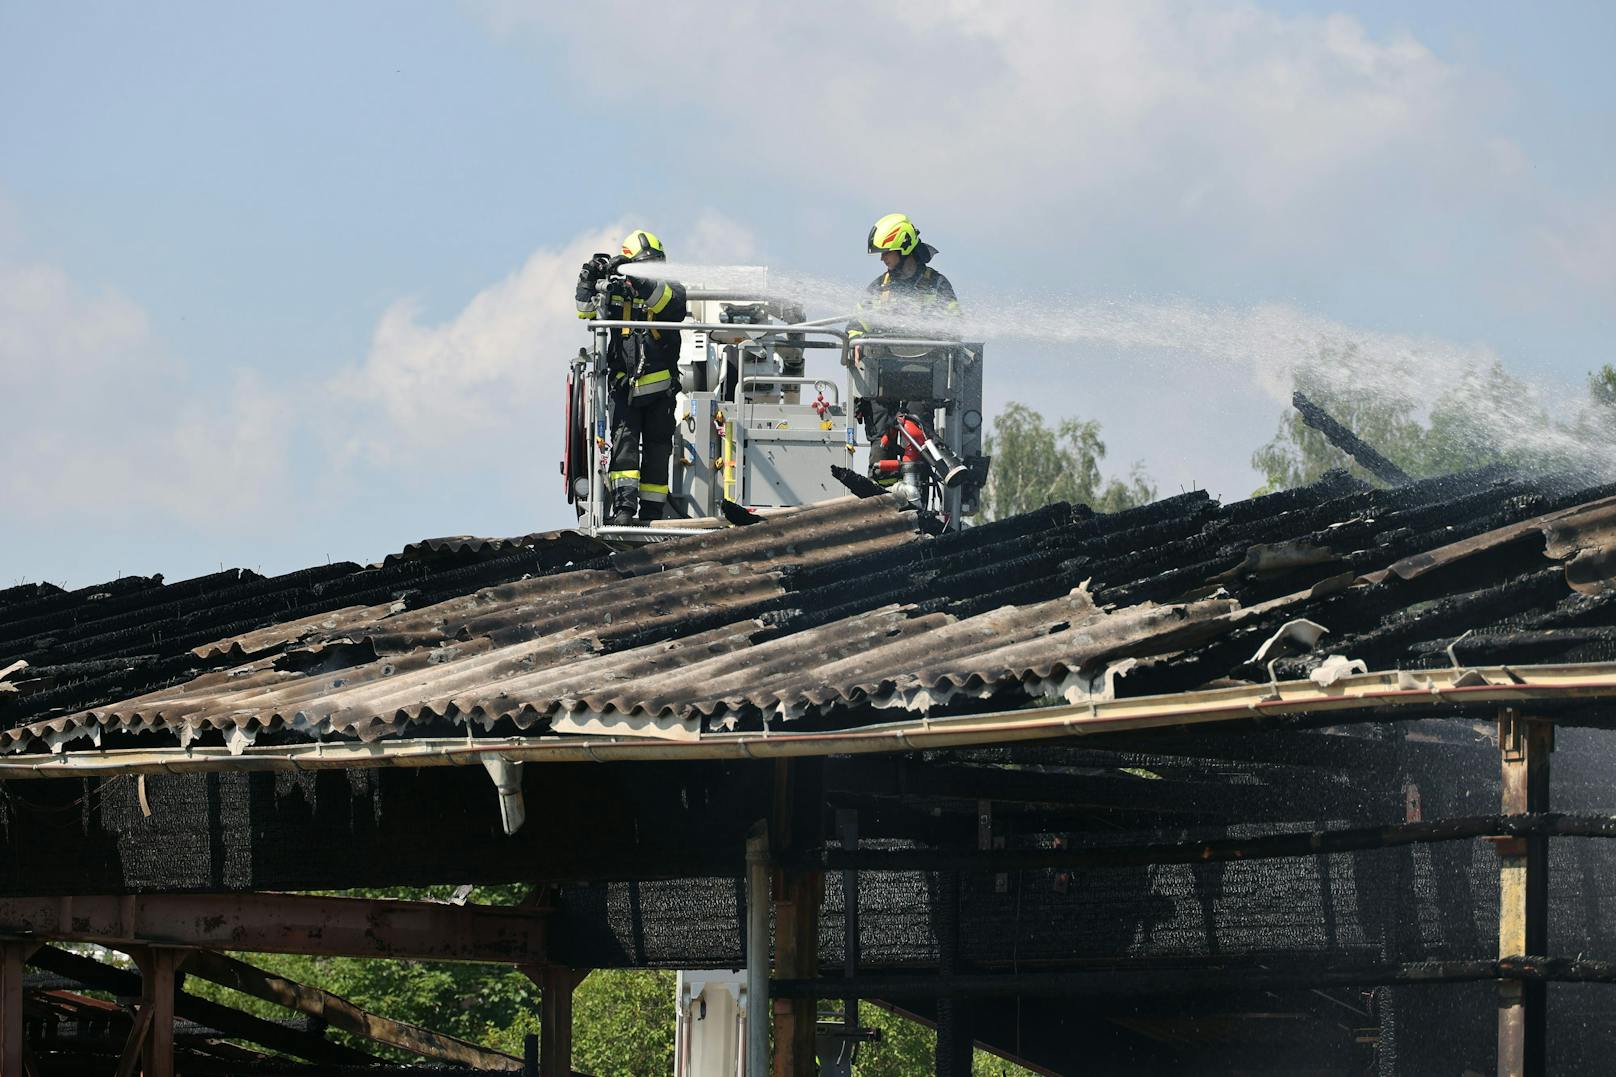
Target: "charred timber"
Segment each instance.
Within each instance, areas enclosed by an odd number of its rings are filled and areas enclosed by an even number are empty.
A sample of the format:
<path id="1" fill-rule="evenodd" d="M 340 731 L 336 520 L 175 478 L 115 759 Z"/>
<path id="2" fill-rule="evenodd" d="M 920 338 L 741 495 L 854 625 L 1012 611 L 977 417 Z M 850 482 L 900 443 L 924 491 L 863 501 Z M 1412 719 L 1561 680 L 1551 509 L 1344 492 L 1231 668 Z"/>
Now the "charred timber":
<path id="1" fill-rule="evenodd" d="M 1351 456 L 1358 463 L 1377 478 L 1390 485 L 1401 486 L 1412 481 L 1407 474 L 1355 435 L 1302 393 L 1298 391 L 1293 394 L 1292 403 L 1307 424 L 1320 432 L 1336 447 Z"/>
<path id="2" fill-rule="evenodd" d="M 178 990 L 175 1000 L 174 1014 L 233 1039 L 238 1039 L 314 1062 L 364 1065 L 376 1061 L 375 1056 L 325 1039 L 317 1032 L 297 1030 Z M 140 994 L 139 974 L 110 966 L 91 958 L 46 945 L 28 959 L 28 965 L 65 977 L 89 987 L 127 998 L 138 998 Z"/>
<path id="3" fill-rule="evenodd" d="M 1248 962 L 1174 969 L 1101 969 L 1061 972 L 922 974 L 773 980 L 770 995 L 780 998 L 883 998 L 1000 997 L 1018 995 L 1169 996 L 1232 990 L 1430 985 L 1498 980 L 1537 982 L 1616 983 L 1616 962 L 1531 956 L 1517 956 L 1500 959 L 1454 960 L 1356 965 L 1266 966 Z"/>
<path id="4" fill-rule="evenodd" d="M 997 873 L 1020 870 L 1096 868 L 1274 859 L 1483 838 L 1565 837 L 1616 838 L 1616 817 L 1536 813 L 1459 818 L 1402 824 L 1194 842 L 983 851 L 935 849 L 878 850 L 826 848 L 817 853 L 810 866 L 823 870 L 906 871 L 960 870 Z"/>
<path id="5" fill-rule="evenodd" d="M 520 1070 L 521 1060 L 436 1031 L 382 1017 L 322 989 L 293 981 L 220 953 L 202 950 L 193 952 L 186 966 L 187 974 L 325 1021 L 326 1026 L 433 1060 L 499 1072 Z"/>

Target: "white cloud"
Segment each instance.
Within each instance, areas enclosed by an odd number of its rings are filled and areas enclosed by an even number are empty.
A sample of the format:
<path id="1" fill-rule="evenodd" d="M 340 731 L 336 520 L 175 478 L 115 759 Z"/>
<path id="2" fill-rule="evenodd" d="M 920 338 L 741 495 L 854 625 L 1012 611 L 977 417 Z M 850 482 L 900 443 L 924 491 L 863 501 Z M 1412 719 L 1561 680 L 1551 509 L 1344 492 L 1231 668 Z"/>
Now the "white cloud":
<path id="1" fill-rule="evenodd" d="M 0 502 L 11 520 L 63 525 L 132 517 L 148 523 L 207 527 L 231 512 L 254 512 L 274 498 L 284 474 L 284 431 L 276 420 L 282 404 L 274 392 L 244 376 L 222 392 L 199 393 L 189 368 L 165 350 L 140 307 L 118 293 L 86 294 L 58 268 L 35 264 L 0 264 L 0 374 L 6 389 L 0 396 Z"/>
<path id="2" fill-rule="evenodd" d="M 575 315 L 573 291 L 579 264 L 596 251 L 616 249 L 625 225 L 588 230 L 561 246 L 540 248 L 512 272 L 473 295 L 455 315 L 437 324 L 422 320 L 419 303 L 401 299 L 377 319 L 368 353 L 314 381 L 291 384 L 248 368 L 208 373 L 171 352 L 140 305 L 115 292 L 90 293 L 55 266 L 0 262 L 0 521 L 33 535 L 84 530 L 158 541 L 201 540 L 204 565 L 238 557 L 243 545 L 289 569 L 317 558 L 313 550 L 364 558 L 426 535 L 466 530 L 469 517 L 510 533 L 564 522 L 565 506 L 534 491 L 540 477 L 553 474 L 566 363 L 588 337 Z M 751 235 L 721 214 L 709 211 L 657 224 L 672 252 L 696 259 L 754 249 Z M 421 501 L 422 512 L 399 512 L 375 529 L 354 504 L 359 488 L 385 503 Z M 39 550 L 21 555 L 17 568 L 39 571 Z M 6 546 L 23 538 L 0 527 Z M 407 534 L 386 529 L 420 526 Z"/>
<path id="3" fill-rule="evenodd" d="M 454 317 L 440 324 L 422 324 L 419 303 L 406 299 L 391 306 L 376 324 L 368 357 L 333 380 L 332 390 L 344 404 L 347 449 L 369 460 L 386 464 L 532 425 L 536 416 L 551 417 L 550 402 L 559 401 L 565 361 L 582 338 L 571 297 L 579 265 L 594 252 L 614 249 L 623 229 L 613 225 L 577 238 L 562 247 L 536 250 L 517 270 L 473 296 Z"/>
<path id="4" fill-rule="evenodd" d="M 364 362 L 335 376 L 330 388 L 340 410 L 346 456 L 377 464 L 420 463 L 471 444 L 500 445 L 542 455 L 560 444 L 555 422 L 561 411 L 566 363 L 588 340 L 576 316 L 573 293 L 579 267 L 593 252 L 614 251 L 629 226 L 620 222 L 578 236 L 562 246 L 540 248 L 508 276 L 476 293 L 452 319 L 436 324 L 422 322 L 419 303 L 407 300 L 394 304 L 380 317 Z M 720 213 L 705 209 L 688 222 L 658 221 L 659 235 L 676 259 L 749 256 L 756 246 L 750 233 Z"/>
<path id="5" fill-rule="evenodd" d="M 1242 226 L 1289 238 L 1318 216 L 1320 201 L 1394 161 L 1417 184 L 1426 173 L 1433 184 L 1453 170 L 1501 169 L 1495 135 L 1484 141 L 1462 114 L 1468 87 L 1460 73 L 1406 33 L 1377 39 L 1350 15 L 1280 16 L 1244 3 L 1185 5 L 1158 0 L 1088 3 L 1047 0 L 995 5 L 971 0 L 888 6 L 847 2 L 763 9 L 701 1 L 684 5 L 674 20 L 643 20 L 633 5 L 609 1 L 578 9 L 523 0 L 484 0 L 473 8 L 500 35 L 569 42 L 567 57 L 581 71 L 611 73 L 593 85 L 625 102 L 652 103 L 660 115 L 711 115 L 715 121 L 687 152 L 713 161 L 726 134 L 802 139 L 786 173 L 804 188 L 937 207 L 995 232 L 1011 221 L 1044 230 L 1054 218 L 1069 228 L 1102 228 L 1120 214 L 1238 214 Z"/>

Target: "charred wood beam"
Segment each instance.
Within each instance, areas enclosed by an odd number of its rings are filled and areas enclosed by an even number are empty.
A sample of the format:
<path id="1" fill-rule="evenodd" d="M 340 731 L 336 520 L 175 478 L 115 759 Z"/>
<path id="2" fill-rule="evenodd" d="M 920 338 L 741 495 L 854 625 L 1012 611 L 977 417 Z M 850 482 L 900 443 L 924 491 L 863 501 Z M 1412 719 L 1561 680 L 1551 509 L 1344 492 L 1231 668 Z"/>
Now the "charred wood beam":
<path id="1" fill-rule="evenodd" d="M 1366 964 L 1353 966 L 1319 964 L 1286 968 L 1242 962 L 1213 967 L 1134 969 L 1101 969 L 1073 972 L 970 973 L 863 976 L 849 980 L 841 976 L 771 981 L 771 994 L 781 998 L 910 998 L 1034 996 L 1175 996 L 1235 990 L 1426 985 L 1497 980 L 1534 983 L 1563 982 L 1616 984 L 1616 962 L 1516 955 L 1509 958 Z"/>
<path id="2" fill-rule="evenodd" d="M 1204 841 L 1034 849 L 992 850 L 911 849 L 893 850 L 823 848 L 815 853 L 807 865 L 822 870 L 907 871 L 970 871 L 994 873 L 1022 870 L 1097 868 L 1275 859 L 1481 838 L 1616 837 L 1616 817 L 1534 813 L 1468 817 L 1425 822 Z"/>
<path id="3" fill-rule="evenodd" d="M 374 1014 L 339 996 L 262 970 L 252 965 L 212 951 L 196 951 L 186 963 L 186 973 L 325 1021 L 328 1026 L 429 1059 L 497 1071 L 520 1071 L 521 1060 L 439 1032 Z"/>
<path id="4" fill-rule="evenodd" d="M 988 766 L 930 764 L 902 759 L 870 757 L 835 760 L 827 768 L 828 795 L 887 796 L 902 798 L 948 798 L 1055 805 L 1093 809 L 1118 809 L 1167 815 L 1191 814 L 1237 818 L 1243 821 L 1309 819 L 1336 816 L 1356 810 L 1361 794 L 1345 782 L 1315 782 L 1305 791 L 1261 785 L 1237 785 L 1214 781 L 1194 782 L 1117 773 L 1081 773 Z"/>
<path id="5" fill-rule="evenodd" d="M 365 1052 L 328 1041 L 316 1033 L 287 1027 L 181 991 L 175 996 L 174 1014 L 235 1039 L 239 1039 L 314 1062 L 361 1065 L 376 1062 L 375 1057 Z M 138 997 L 141 993 L 140 975 L 89 958 L 53 947 L 43 947 L 28 959 L 30 965 L 71 979 L 86 986 L 124 997 Z"/>
<path id="6" fill-rule="evenodd" d="M 174 1037 L 175 1001 L 178 986 L 176 976 L 177 968 L 189 954 L 169 947 L 135 948 L 134 955 L 140 970 L 142 988 L 136 1025 L 146 1025 L 143 1037 L 131 1030 L 126 1056 L 139 1043 L 139 1066 L 143 1077 L 174 1077 Z"/>
<path id="7" fill-rule="evenodd" d="M 921 846 L 951 847 L 959 840 L 962 823 L 974 825 L 980 801 L 962 799 L 903 802 L 891 797 L 865 797 L 841 792 L 827 801 L 834 810 L 857 809 L 861 820 L 861 837 L 874 840 L 892 838 Z M 1018 835 L 1087 833 L 1092 831 L 1117 832 L 1175 833 L 1201 827 L 1227 826 L 1228 819 L 1210 814 L 1145 812 L 1111 808 L 1054 807 L 994 801 L 994 813 Z"/>
<path id="8" fill-rule="evenodd" d="M 1388 485 L 1399 486 L 1412 481 L 1408 475 L 1345 427 L 1302 393 L 1296 390 L 1293 394 L 1292 403 L 1307 424 L 1320 432 L 1337 448 L 1351 456 L 1363 468 Z"/>
<path id="9" fill-rule="evenodd" d="M 1224 761 L 1285 767 L 1372 770 L 1385 766 L 1391 753 L 1386 741 L 1364 735 L 1316 729 L 1267 729 L 1255 734 L 1220 728 L 1184 733 L 1168 730 L 1097 735 L 1085 746 L 1091 754 L 1116 753 L 1187 767 L 1205 767 L 1210 762 Z M 1407 750 L 1449 757 L 1460 752 L 1474 754 L 1477 764 L 1490 763 L 1496 750 L 1490 742 L 1467 731 L 1462 734 L 1440 731 L 1443 740 L 1407 740 Z M 1152 766 L 1149 762 L 1132 761 L 1119 765 Z M 1010 762 L 1036 762 L 1040 760 L 1010 758 Z M 1058 764 L 1058 758 L 1041 760 Z"/>
<path id="10" fill-rule="evenodd" d="M 1549 944 L 1549 854 L 1547 836 L 1539 832 L 1512 836 L 1496 846 L 1500 861 L 1499 954 L 1546 952 Z M 1501 802 L 1505 812 L 1547 812 L 1550 799 L 1550 760 L 1554 744 L 1554 727 L 1549 723 L 1531 720 L 1512 708 L 1503 708 L 1499 716 L 1499 747 L 1501 763 Z M 1540 1077 L 1547 1072 L 1547 988 L 1545 983 L 1508 980 L 1499 983 L 1498 1016 L 1498 1072 L 1509 1077 Z"/>
<path id="11" fill-rule="evenodd" d="M 23 1030 L 24 964 L 37 949 L 38 943 L 13 941 L 0 943 L 0 1073 L 22 1073 L 25 1048 Z"/>
<path id="12" fill-rule="evenodd" d="M 545 912 L 511 907 L 281 894 L 246 893 L 242 894 L 149 894 L 124 896 L 0 897 L 0 936 L 42 940 L 93 942 L 119 949 L 142 945 L 175 946 L 246 951 L 504 964 L 543 964 L 546 960 Z"/>

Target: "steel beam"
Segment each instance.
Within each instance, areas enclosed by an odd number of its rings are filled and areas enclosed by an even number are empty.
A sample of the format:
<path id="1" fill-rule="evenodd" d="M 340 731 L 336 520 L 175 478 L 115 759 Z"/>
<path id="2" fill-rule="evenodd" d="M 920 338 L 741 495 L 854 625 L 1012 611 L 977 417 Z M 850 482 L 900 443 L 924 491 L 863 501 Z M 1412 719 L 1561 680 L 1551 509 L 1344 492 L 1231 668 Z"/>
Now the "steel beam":
<path id="1" fill-rule="evenodd" d="M 799 866 L 809 865 L 825 870 L 855 870 L 888 872 L 947 871 L 998 873 L 1022 870 L 1096 868 L 1274 859 L 1486 838 L 1505 839 L 1555 836 L 1616 839 L 1616 816 L 1571 815 L 1543 812 L 1506 815 L 1467 817 L 1399 824 L 1202 841 L 1001 850 L 969 850 L 942 848 L 889 850 L 825 848 L 800 859 Z"/>
<path id="2" fill-rule="evenodd" d="M 1500 862 L 1499 958 L 1548 952 L 1548 836 L 1536 834 L 1502 840 L 1497 845 Z M 1501 764 L 1502 810 L 1507 813 L 1547 812 L 1549 805 L 1550 757 L 1554 744 L 1553 724 L 1523 717 L 1516 708 L 1502 708 L 1499 715 L 1499 744 Z M 1502 979 L 1498 993 L 1498 1072 L 1501 1077 L 1542 1077 L 1546 1072 L 1546 983 Z"/>
<path id="3" fill-rule="evenodd" d="M 322 989 L 290 980 L 221 954 L 208 951 L 196 951 L 185 966 L 189 974 L 324 1021 L 327 1026 L 428 1059 L 467 1066 L 486 1071 L 520 1071 L 521 1060 L 439 1032 L 380 1016 Z"/>
<path id="4" fill-rule="evenodd" d="M 511 907 L 246 892 L 242 894 L 155 894 L 122 896 L 0 897 L 0 938 L 92 942 L 119 949 L 131 946 L 180 946 L 209 949 L 503 964 L 545 964 L 545 912 Z"/>
<path id="5" fill-rule="evenodd" d="M 746 843 L 745 854 L 747 870 L 747 929 L 745 938 L 747 1005 L 744 1077 L 765 1077 L 769 1063 L 769 1017 L 770 901 L 769 841 L 766 822 L 759 821 Z"/>
<path id="6" fill-rule="evenodd" d="M 1519 955 L 1507 960 L 1485 959 L 1351 965 L 1312 965 L 1280 966 L 1242 962 L 1170 968 L 1154 963 L 1144 968 L 1088 968 L 1072 971 L 873 974 L 850 980 L 837 976 L 806 980 L 774 980 L 770 988 L 778 998 L 846 998 L 894 1000 L 958 997 L 1008 997 L 1018 995 L 1108 998 L 1176 997 L 1235 991 L 1265 991 L 1278 989 L 1423 985 L 1500 980 L 1542 984 L 1550 982 L 1616 984 L 1616 962 Z"/>

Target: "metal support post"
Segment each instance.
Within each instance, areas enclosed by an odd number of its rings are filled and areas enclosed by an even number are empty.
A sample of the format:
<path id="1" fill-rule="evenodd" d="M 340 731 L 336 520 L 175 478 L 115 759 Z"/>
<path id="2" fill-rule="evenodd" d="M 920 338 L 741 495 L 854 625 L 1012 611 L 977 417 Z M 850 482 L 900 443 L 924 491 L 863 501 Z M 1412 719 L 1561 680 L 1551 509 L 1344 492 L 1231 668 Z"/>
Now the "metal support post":
<path id="1" fill-rule="evenodd" d="M 744 1077 L 766 1077 L 769 1060 L 769 967 L 770 945 L 769 905 L 770 895 L 768 834 L 766 824 L 760 822 L 746 842 L 747 889 L 746 981 L 747 995 L 745 1066 Z"/>
<path id="2" fill-rule="evenodd" d="M 858 874 L 856 869 L 846 869 L 841 872 L 844 906 L 844 975 L 850 982 L 856 978 L 860 952 L 858 905 Z M 840 847 L 847 852 L 856 852 L 858 843 L 858 814 L 856 809 L 837 809 L 836 822 Z M 849 996 L 844 1002 L 844 1027 L 847 1034 L 846 1050 L 852 1051 L 852 1036 L 857 1033 L 859 1026 L 858 999 Z"/>
<path id="3" fill-rule="evenodd" d="M 935 1069 L 939 1077 L 969 1077 L 972 1071 L 974 1038 L 971 1022 L 971 1003 L 955 995 L 938 999 Z M 952 870 L 937 873 L 937 903 L 936 933 L 941 970 L 944 976 L 955 976 L 959 971 L 961 874 Z"/>
<path id="4" fill-rule="evenodd" d="M 1502 839 L 1496 843 L 1500 861 L 1499 957 L 1544 956 L 1548 951 L 1548 838 L 1542 834 Z M 1524 718 L 1515 708 L 1503 708 L 1499 716 L 1499 742 L 1501 761 L 1502 811 L 1508 814 L 1549 811 L 1550 754 L 1554 744 L 1552 723 Z M 1499 981 L 1498 1068 L 1499 1077 L 1539 1077 L 1546 1073 L 1546 983 L 1506 979 Z"/>
<path id="5" fill-rule="evenodd" d="M 23 1010 L 23 980 L 26 961 L 38 947 L 37 943 L 9 941 L 0 944 L 0 1075 L 20 1074 L 24 1073 Z"/>

